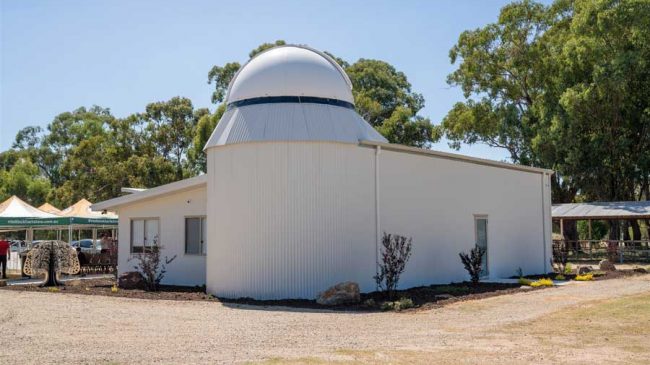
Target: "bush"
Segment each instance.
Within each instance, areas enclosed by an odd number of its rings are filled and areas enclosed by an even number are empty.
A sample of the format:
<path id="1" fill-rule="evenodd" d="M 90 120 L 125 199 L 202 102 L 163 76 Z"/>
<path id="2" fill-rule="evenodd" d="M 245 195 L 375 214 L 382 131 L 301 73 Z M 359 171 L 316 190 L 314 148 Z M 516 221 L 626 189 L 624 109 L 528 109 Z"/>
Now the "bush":
<path id="1" fill-rule="evenodd" d="M 567 275 L 572 274 L 573 270 L 572 265 L 569 263 L 567 263 L 565 267 L 563 272 L 559 274 L 563 274 Z"/>
<path id="2" fill-rule="evenodd" d="M 531 280 L 521 277 L 518 279 L 518 283 L 521 285 L 530 286 L 532 282 Z"/>
<path id="3" fill-rule="evenodd" d="M 591 273 L 586 273 L 588 274 L 581 275 L 577 275 L 575 278 L 576 281 L 592 281 L 593 279 L 593 274 Z"/>
<path id="4" fill-rule="evenodd" d="M 371 308 L 376 306 L 376 303 L 374 299 L 371 298 L 364 301 L 364 305 L 367 307 L 371 307 Z"/>
<path id="5" fill-rule="evenodd" d="M 540 279 L 531 283 L 530 286 L 533 287 L 539 287 L 548 286 L 552 287 L 554 285 L 552 280 L 547 278 L 543 278 L 541 279 Z"/>
<path id="6" fill-rule="evenodd" d="M 555 276 L 555 280 L 565 281 L 566 279 L 566 277 L 564 275 L 560 274 L 559 274 Z"/>
<path id="7" fill-rule="evenodd" d="M 412 246 L 412 239 L 397 235 L 388 234 L 384 232 L 382 240 L 381 261 L 378 265 L 379 271 L 374 277 L 378 287 L 382 290 L 388 293 L 389 298 L 392 298 L 394 292 L 398 285 L 399 279 L 405 268 L 406 264 L 410 257 Z"/>
<path id="8" fill-rule="evenodd" d="M 135 270 L 140 273 L 143 279 L 145 290 L 150 291 L 155 291 L 159 290 L 160 284 L 166 272 L 166 265 L 171 263 L 177 256 L 175 255 L 170 258 L 161 259 L 160 252 L 162 248 L 160 247 L 137 255 L 138 265 L 134 266 Z"/>
<path id="9" fill-rule="evenodd" d="M 409 298 L 402 297 L 399 301 L 387 301 L 382 303 L 380 307 L 381 310 L 386 311 L 392 310 L 399 311 L 415 307 L 413 301 Z"/>
<path id="10" fill-rule="evenodd" d="M 469 254 L 463 252 L 459 253 L 462 262 L 471 279 L 471 282 L 475 285 L 479 282 L 481 269 L 482 269 L 482 257 L 485 253 L 485 250 L 477 246 L 471 250 Z"/>

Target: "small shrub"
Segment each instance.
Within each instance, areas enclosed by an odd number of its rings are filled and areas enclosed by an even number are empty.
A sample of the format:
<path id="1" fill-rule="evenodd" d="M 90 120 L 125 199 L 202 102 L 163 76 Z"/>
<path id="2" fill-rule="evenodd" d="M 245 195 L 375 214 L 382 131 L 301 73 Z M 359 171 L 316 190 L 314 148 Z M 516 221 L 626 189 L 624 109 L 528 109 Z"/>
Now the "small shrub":
<path id="1" fill-rule="evenodd" d="M 376 303 L 374 299 L 371 298 L 364 301 L 364 305 L 367 307 L 375 307 L 376 305 Z"/>
<path id="2" fill-rule="evenodd" d="M 554 285 L 552 280 L 547 278 L 543 278 L 541 279 L 540 279 L 531 283 L 530 286 L 533 287 L 540 287 L 547 286 L 551 287 Z"/>
<path id="3" fill-rule="evenodd" d="M 598 270 L 596 270 L 589 273 L 590 274 L 594 277 L 598 277 L 606 275 L 606 272 Z"/>
<path id="4" fill-rule="evenodd" d="M 567 275 L 572 274 L 573 270 L 571 263 L 567 263 L 564 269 L 563 274 Z"/>
<path id="5" fill-rule="evenodd" d="M 399 301 L 395 302 L 396 304 L 396 310 L 402 310 L 412 308 L 414 307 L 414 305 L 413 301 L 409 298 L 402 297 Z"/>
<path id="6" fill-rule="evenodd" d="M 171 263 L 177 256 L 175 255 L 170 258 L 165 257 L 163 261 L 160 252 L 163 248 L 155 246 L 152 250 L 137 255 L 138 265 L 134 266 L 134 269 L 141 274 L 144 282 L 145 290 L 150 291 L 158 291 L 160 287 L 160 283 L 164 277 L 166 272 L 166 265 Z"/>
<path id="7" fill-rule="evenodd" d="M 389 234 L 384 232 L 382 240 L 381 261 L 378 265 L 379 271 L 374 277 L 378 287 L 382 290 L 388 293 L 389 298 L 393 297 L 394 292 L 398 285 L 399 279 L 404 270 L 407 263 L 411 255 L 412 243 L 412 239 L 404 236 Z"/>
<path id="8" fill-rule="evenodd" d="M 381 304 L 380 308 L 382 311 L 386 311 L 393 310 L 394 308 L 394 303 L 396 302 L 386 301 Z"/>
<path id="9" fill-rule="evenodd" d="M 581 275 L 577 275 L 575 278 L 576 281 L 592 281 L 593 279 L 593 274 L 591 273 L 586 273 L 588 274 Z"/>
<path id="10" fill-rule="evenodd" d="M 559 274 L 555 276 L 555 280 L 565 281 L 566 279 L 566 277 L 564 275 L 560 274 Z"/>
<path id="11" fill-rule="evenodd" d="M 471 281 L 474 285 L 478 284 L 482 267 L 482 257 L 485 253 L 485 250 L 480 247 L 476 246 L 471 250 L 469 254 L 463 252 L 459 253 L 462 262 L 471 279 Z"/>
<path id="12" fill-rule="evenodd" d="M 113 293 L 117 293 L 118 292 L 118 288 L 116 284 L 114 284 L 111 288 L 111 292 Z"/>
<path id="13" fill-rule="evenodd" d="M 381 310 L 386 311 L 392 310 L 399 311 L 415 307 L 413 301 L 409 298 L 402 297 L 400 300 L 396 301 L 387 301 L 382 303 L 380 307 Z"/>
<path id="14" fill-rule="evenodd" d="M 531 286 L 532 281 L 528 279 L 522 277 L 518 279 L 518 282 L 520 285 Z"/>
<path id="15" fill-rule="evenodd" d="M 48 287 L 48 292 L 50 292 L 55 293 L 60 291 L 58 287 Z"/>

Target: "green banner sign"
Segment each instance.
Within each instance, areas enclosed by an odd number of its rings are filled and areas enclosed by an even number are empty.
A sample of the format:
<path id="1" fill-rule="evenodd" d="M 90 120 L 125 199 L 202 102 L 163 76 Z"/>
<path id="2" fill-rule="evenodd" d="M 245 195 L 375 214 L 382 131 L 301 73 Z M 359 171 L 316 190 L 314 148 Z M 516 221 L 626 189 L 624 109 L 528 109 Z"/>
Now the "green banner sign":
<path id="1" fill-rule="evenodd" d="M 44 218 L 0 217 L 0 227 L 26 227 L 49 226 L 85 225 L 94 225 L 98 226 L 107 225 L 111 225 L 118 226 L 118 219 L 104 218 L 90 218 L 68 217 Z"/>

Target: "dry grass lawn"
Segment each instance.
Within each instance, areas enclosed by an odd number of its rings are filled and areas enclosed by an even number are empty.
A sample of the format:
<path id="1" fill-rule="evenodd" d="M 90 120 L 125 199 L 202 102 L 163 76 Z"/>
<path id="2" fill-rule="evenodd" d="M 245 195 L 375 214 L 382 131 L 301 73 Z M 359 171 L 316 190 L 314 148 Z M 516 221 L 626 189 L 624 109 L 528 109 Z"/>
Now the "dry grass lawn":
<path id="1" fill-rule="evenodd" d="M 594 301 L 582 304 L 576 307 L 555 312 L 533 320 L 505 325 L 477 337 L 477 344 L 468 344 L 466 349 L 437 350 L 433 353 L 413 350 L 377 351 L 364 350 L 360 351 L 339 349 L 335 352 L 343 359 L 329 360 L 315 357 L 289 358 L 272 358 L 260 363 L 265 364 L 361 364 L 384 363 L 398 364 L 431 363 L 451 364 L 462 363 L 475 363 L 477 359 L 483 359 L 483 363 L 518 363 L 529 355 L 540 354 L 539 362 L 586 364 L 608 363 L 633 364 L 650 364 L 650 293 L 614 299 Z M 505 354 L 496 354 L 492 351 L 485 351 L 481 348 L 487 343 L 497 344 L 502 341 L 510 342 L 514 341 L 519 343 L 517 353 Z M 479 309 L 481 304 L 476 302 L 473 309 Z"/>
<path id="2" fill-rule="evenodd" d="M 379 363 L 414 364 L 650 364 L 650 275 L 585 283 L 455 303 L 436 309 L 397 313 L 351 313 L 277 307 L 260 307 L 212 302 L 151 300 L 104 296 L 0 290 L 0 344 L 11 344 L 0 348 L 0 364 L 218 364 L 225 363 L 300 364 L 374 364 Z"/>

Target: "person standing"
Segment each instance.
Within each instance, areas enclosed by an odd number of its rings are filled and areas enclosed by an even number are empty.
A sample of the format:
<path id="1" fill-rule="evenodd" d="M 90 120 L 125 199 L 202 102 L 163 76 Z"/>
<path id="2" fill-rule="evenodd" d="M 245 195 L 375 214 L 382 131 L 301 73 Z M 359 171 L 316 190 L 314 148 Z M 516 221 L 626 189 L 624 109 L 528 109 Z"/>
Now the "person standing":
<path id="1" fill-rule="evenodd" d="M 10 253 L 10 243 L 6 240 L 4 235 L 0 235 L 0 266 L 2 266 L 2 279 L 6 279 L 7 277 L 6 273 L 8 257 Z"/>

